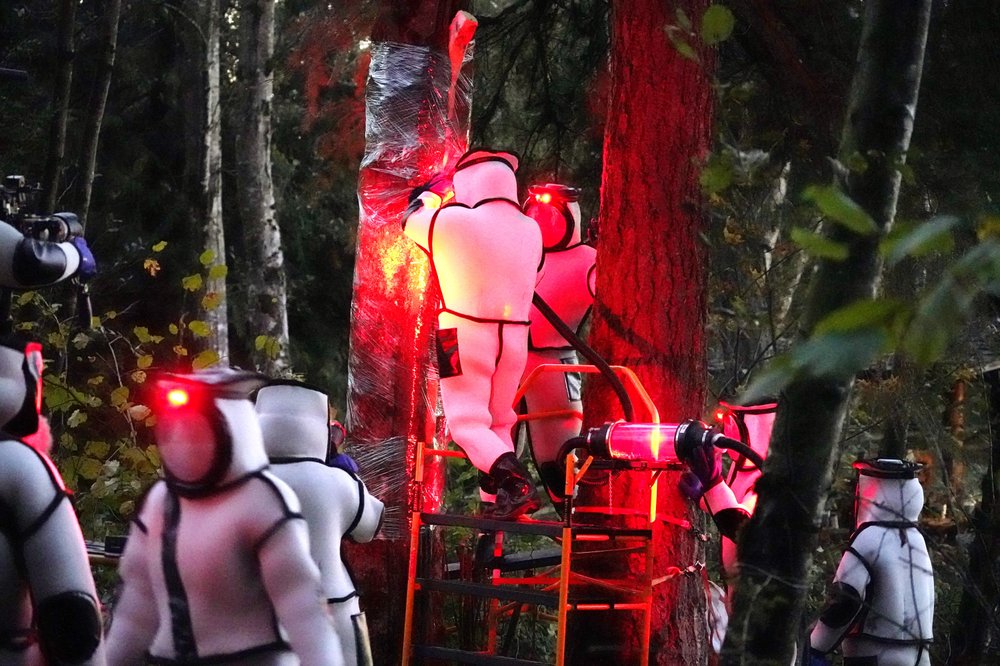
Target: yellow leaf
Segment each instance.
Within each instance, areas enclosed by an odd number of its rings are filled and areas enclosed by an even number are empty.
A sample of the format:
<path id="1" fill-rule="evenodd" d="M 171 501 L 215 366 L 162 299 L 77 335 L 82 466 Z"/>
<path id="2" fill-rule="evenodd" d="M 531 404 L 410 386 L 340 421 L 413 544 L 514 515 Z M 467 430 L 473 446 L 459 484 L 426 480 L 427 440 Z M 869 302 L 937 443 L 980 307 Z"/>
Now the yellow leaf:
<path id="1" fill-rule="evenodd" d="M 201 288 L 204 280 L 200 274 L 193 274 L 182 278 L 182 285 L 185 290 L 193 292 Z"/>
<path id="2" fill-rule="evenodd" d="M 207 266 L 212 263 L 216 256 L 214 250 L 205 250 L 199 257 L 199 261 L 203 266 Z"/>
<path id="3" fill-rule="evenodd" d="M 263 349 L 268 343 L 268 336 L 263 334 L 256 336 L 255 341 L 255 349 L 259 351 Z"/>
<path id="4" fill-rule="evenodd" d="M 207 350 L 200 353 L 192 360 L 192 368 L 196 370 L 202 369 L 216 364 L 220 359 L 217 353 L 212 350 Z"/>
<path id="5" fill-rule="evenodd" d="M 153 359 L 152 355 L 144 354 L 137 359 L 137 367 L 142 370 L 149 368 L 152 364 L 154 359 Z"/>
<path id="6" fill-rule="evenodd" d="M 137 326 L 133 328 L 133 333 L 139 341 L 141 343 L 148 343 L 151 339 L 148 328 L 146 327 Z"/>
<path id="7" fill-rule="evenodd" d="M 211 310 L 216 308 L 221 304 L 222 298 L 220 293 L 214 291 L 206 293 L 201 302 L 202 308 L 206 310 Z"/>
<path id="8" fill-rule="evenodd" d="M 207 322 L 199 320 L 193 320 L 187 324 L 189 330 L 197 337 L 207 337 L 211 332 L 211 328 Z"/>
<path id="9" fill-rule="evenodd" d="M 160 241 L 152 246 L 152 252 L 161 252 L 169 244 L 165 241 Z"/>
<path id="10" fill-rule="evenodd" d="M 133 512 L 135 508 L 135 504 L 134 500 L 126 500 L 120 504 L 119 509 L 119 514 L 125 516 L 129 516 Z"/>
<path id="11" fill-rule="evenodd" d="M 17 305 L 22 306 L 30 302 L 35 298 L 36 292 L 32 291 L 26 291 L 19 295 L 17 299 Z"/>
<path id="12" fill-rule="evenodd" d="M 161 269 L 161 266 L 157 260 L 150 258 L 146 258 L 143 263 L 143 267 L 151 276 L 155 277 Z"/>
<path id="13" fill-rule="evenodd" d="M 140 370 L 136 370 L 130 374 L 130 378 L 133 382 L 137 384 L 141 384 L 146 381 L 147 375 L 144 371 Z"/>
<path id="14" fill-rule="evenodd" d="M 179 356 L 187 356 L 188 352 L 186 348 L 180 345 L 175 345 L 173 348 L 174 353 Z"/>
<path id="15" fill-rule="evenodd" d="M 112 391 L 110 397 L 110 404 L 116 408 L 120 407 L 126 403 L 131 392 L 127 386 L 120 386 Z"/>
<path id="16" fill-rule="evenodd" d="M 211 267 L 209 271 L 209 279 L 221 279 L 227 276 L 228 272 L 228 267 L 224 264 L 218 264 Z"/>
<path id="17" fill-rule="evenodd" d="M 110 311 L 109 311 L 104 315 L 106 319 L 111 320 L 115 319 L 117 316 L 117 312 L 113 310 L 112 310 Z"/>
<path id="18" fill-rule="evenodd" d="M 97 386 L 103 383 L 104 379 L 105 379 L 104 375 L 98 375 L 88 378 L 87 383 L 92 386 Z"/>
<path id="19" fill-rule="evenodd" d="M 177 325 L 173 323 L 171 323 L 168 328 L 169 332 L 173 335 L 177 335 L 179 333 L 179 329 Z"/>

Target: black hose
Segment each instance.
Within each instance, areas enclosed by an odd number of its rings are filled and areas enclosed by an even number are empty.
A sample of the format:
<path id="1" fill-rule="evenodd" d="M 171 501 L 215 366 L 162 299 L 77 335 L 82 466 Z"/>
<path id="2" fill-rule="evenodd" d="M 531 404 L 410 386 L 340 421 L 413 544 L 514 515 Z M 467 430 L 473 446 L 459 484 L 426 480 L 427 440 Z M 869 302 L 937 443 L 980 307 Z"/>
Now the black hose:
<path id="1" fill-rule="evenodd" d="M 610 384 L 621 404 L 626 421 L 634 422 L 634 409 L 630 398 L 620 379 L 607 362 L 578 336 L 551 308 L 542 298 L 539 294 L 535 293 L 532 302 L 539 311 L 555 329 L 561 335 L 592 364 L 597 368 Z"/>
<path id="2" fill-rule="evenodd" d="M 712 443 L 715 447 L 735 451 L 755 464 L 758 469 L 763 469 L 764 461 L 763 457 L 761 456 L 749 446 L 739 440 L 718 434 L 711 438 Z"/>

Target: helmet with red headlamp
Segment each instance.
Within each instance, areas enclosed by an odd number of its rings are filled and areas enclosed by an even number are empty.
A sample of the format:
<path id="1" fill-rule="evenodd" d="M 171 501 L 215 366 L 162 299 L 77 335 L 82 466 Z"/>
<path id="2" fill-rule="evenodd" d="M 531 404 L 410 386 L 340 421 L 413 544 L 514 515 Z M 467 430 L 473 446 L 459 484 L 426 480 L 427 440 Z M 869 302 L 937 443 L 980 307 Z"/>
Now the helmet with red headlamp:
<path id="1" fill-rule="evenodd" d="M 573 187 L 552 183 L 531 185 L 527 197 L 522 205 L 523 212 L 537 222 L 542 232 L 544 251 L 557 251 L 579 244 L 581 240 L 581 210 L 578 202 L 579 190 Z"/>
<path id="2" fill-rule="evenodd" d="M 248 395 L 263 383 L 264 377 L 255 373 L 222 368 L 186 375 L 164 373 L 155 380 L 156 399 L 153 404 L 157 415 L 155 435 L 163 465 L 166 482 L 173 492 L 185 497 L 197 497 L 211 494 L 265 468 L 268 462 L 264 449 L 259 424 Z"/>

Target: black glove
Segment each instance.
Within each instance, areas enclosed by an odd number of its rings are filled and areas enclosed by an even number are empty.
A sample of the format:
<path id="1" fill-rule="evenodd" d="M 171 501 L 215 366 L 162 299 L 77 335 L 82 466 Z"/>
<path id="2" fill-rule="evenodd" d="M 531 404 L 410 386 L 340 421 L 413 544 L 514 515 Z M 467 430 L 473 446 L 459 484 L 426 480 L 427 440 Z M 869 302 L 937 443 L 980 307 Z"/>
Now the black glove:
<path id="1" fill-rule="evenodd" d="M 679 459 L 683 461 L 702 485 L 702 494 L 722 481 L 721 464 L 721 452 L 712 444 L 714 432 L 698 421 L 686 421 L 678 431 L 675 443 L 675 451 Z M 690 486 L 681 490 L 691 490 Z"/>

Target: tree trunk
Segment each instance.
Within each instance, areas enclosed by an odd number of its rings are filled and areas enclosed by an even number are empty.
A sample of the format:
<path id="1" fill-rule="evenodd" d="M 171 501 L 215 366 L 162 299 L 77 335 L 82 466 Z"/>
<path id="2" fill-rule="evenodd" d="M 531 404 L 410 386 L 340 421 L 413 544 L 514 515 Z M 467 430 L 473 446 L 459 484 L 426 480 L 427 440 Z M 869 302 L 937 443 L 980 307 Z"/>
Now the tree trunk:
<path id="1" fill-rule="evenodd" d="M 1000 366 L 995 363 L 983 370 L 983 379 L 987 387 L 988 409 L 991 437 L 991 459 L 981 483 L 982 498 L 973 515 L 974 538 L 969 548 L 968 577 L 951 630 L 952 657 L 950 663 L 960 666 L 986 663 L 985 649 L 988 645 L 990 636 L 1000 636 L 997 608 L 1000 601 L 1000 586 L 997 579 L 997 564 L 1000 557 L 1000 513 L 997 506 L 997 499 L 1000 494 L 1000 404 Z"/>
<path id="2" fill-rule="evenodd" d="M 437 405 L 436 391 L 428 394 L 428 381 L 436 375 L 431 349 L 436 301 L 428 289 L 429 268 L 424 254 L 402 233 L 401 219 L 410 189 L 424 182 L 446 162 L 465 152 L 468 134 L 468 116 L 448 118 L 447 105 L 450 70 L 448 55 L 448 23 L 464 3 L 454 0 L 417 0 L 407 3 L 384 3 L 372 32 L 371 57 L 366 94 L 366 146 L 359 176 L 360 214 L 356 256 L 349 359 L 348 408 L 349 443 L 370 489 L 387 504 L 387 516 L 379 539 L 350 559 L 366 608 L 377 609 L 368 618 L 376 664 L 400 663 L 408 551 L 408 521 L 410 508 L 428 498 L 414 495 L 413 464 L 417 441 L 427 441 L 428 417 Z"/>
<path id="3" fill-rule="evenodd" d="M 249 272 L 247 277 L 249 330 L 255 338 L 253 357 L 257 369 L 272 376 L 280 374 L 289 368 L 286 277 L 280 230 L 275 214 L 274 189 L 271 168 L 271 122 L 273 95 L 273 65 L 275 0 L 249 0 L 239 4 L 240 52 L 237 70 L 237 84 L 240 91 L 236 123 L 236 171 L 239 194 L 238 199 L 248 256 Z"/>
<path id="4" fill-rule="evenodd" d="M 793 644 L 800 630 L 808 570 L 840 436 L 854 377 L 798 378 L 782 393 L 764 474 L 758 484 L 758 507 L 741 540 L 742 572 L 722 659 L 723 664 L 788 664 L 793 654 Z M 869 160 L 866 171 L 848 175 L 845 185 L 847 193 L 874 219 L 881 233 L 862 237 L 837 224 L 828 230 L 829 237 L 850 247 L 850 257 L 842 262 L 821 261 L 813 277 L 802 329 L 808 335 L 825 315 L 856 300 L 875 295 L 881 270 L 876 245 L 892 225 L 900 181 L 897 163 L 905 157 L 912 131 L 932 0 L 904 3 L 876 0 L 865 4 L 865 23 L 841 146 L 842 156 L 861 154 Z"/>
<path id="5" fill-rule="evenodd" d="M 222 170 L 220 92 L 220 6 L 218 0 L 175 0 L 171 6 L 178 18 L 178 34 L 186 59 L 182 67 L 185 153 L 185 188 L 195 232 L 203 234 L 203 249 L 212 256 L 210 263 L 224 265 L 226 257 L 222 213 Z M 225 274 L 209 274 L 199 316 L 209 324 L 210 332 L 206 340 L 206 349 L 216 352 L 223 361 L 229 357 Z"/>
<path id="6" fill-rule="evenodd" d="M 43 212 L 53 212 L 58 202 L 61 170 L 66 148 L 66 139 L 73 70 L 75 21 L 77 2 L 73 0 L 61 0 L 58 4 L 59 10 L 57 58 L 52 117 L 50 123 L 50 132 L 49 147 L 42 186 L 43 191 L 42 208 Z"/>
<path id="7" fill-rule="evenodd" d="M 84 130 L 84 139 L 79 162 L 80 192 L 79 203 L 77 211 L 82 224 L 86 226 L 95 174 L 99 139 L 116 56 L 118 28 L 121 11 L 122 0 L 110 0 L 105 7 L 103 19 L 104 27 L 102 38 L 102 56 L 99 63 L 96 79 L 92 88 Z"/>
<path id="8" fill-rule="evenodd" d="M 597 284 L 590 343 L 610 363 L 630 367 L 637 373 L 659 411 L 661 422 L 700 417 L 704 409 L 706 366 L 704 335 L 707 277 L 699 235 L 703 227 L 698 160 L 709 151 L 712 125 L 711 53 L 704 53 L 701 64 L 684 58 L 669 42 L 663 27 L 676 21 L 672 8 L 656 0 L 611 5 L 611 94 L 604 146 L 597 263 Z M 700 575 L 673 578 L 655 587 L 650 654 L 650 664 L 704 663 L 708 653 L 704 581 Z M 643 646 L 639 645 L 635 616 L 591 612 L 573 614 L 571 641 L 575 663 L 590 663 L 603 657 L 623 664 L 637 663 Z M 654 528 L 654 577 L 664 575 L 670 567 L 686 567 L 704 560 L 704 551 L 691 533 L 659 520 Z M 676 473 L 666 473 L 660 477 L 658 514 L 672 519 L 703 520 L 702 515 L 678 493 Z M 616 398 L 604 382 L 590 382 L 583 403 L 591 425 L 622 417 Z M 641 475 L 621 475 L 609 491 L 635 509 L 648 508 L 648 495 Z M 705 0 L 687 0 L 679 4 L 696 25 L 709 3 Z M 626 637 L 624 653 L 606 651 Z M 589 485 L 581 489 L 581 503 L 597 500 L 583 496 Z M 609 569 L 611 562 L 595 564 L 595 569 Z"/>

